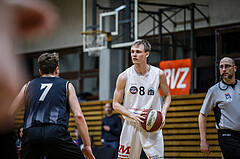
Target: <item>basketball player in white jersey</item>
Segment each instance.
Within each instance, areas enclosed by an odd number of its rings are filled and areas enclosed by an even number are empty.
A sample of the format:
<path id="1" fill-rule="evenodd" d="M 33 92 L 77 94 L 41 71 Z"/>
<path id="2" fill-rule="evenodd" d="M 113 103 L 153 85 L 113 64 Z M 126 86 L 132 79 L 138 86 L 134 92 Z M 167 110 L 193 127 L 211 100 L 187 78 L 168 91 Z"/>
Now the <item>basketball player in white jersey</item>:
<path id="1" fill-rule="evenodd" d="M 114 93 L 113 106 L 116 111 L 122 114 L 125 120 L 123 126 L 122 133 L 121 133 L 119 149 L 118 154 L 118 159 L 139 159 L 141 153 L 142 147 L 145 152 L 148 158 L 155 159 L 160 159 L 164 158 L 164 146 L 163 141 L 162 130 L 157 131 L 152 133 L 146 132 L 140 125 L 144 118 L 142 115 L 147 113 L 143 111 L 146 109 L 152 109 L 161 110 L 163 119 L 162 123 L 162 127 L 164 126 L 166 114 L 171 102 L 171 97 L 165 75 L 163 71 L 156 67 L 147 64 L 147 59 L 150 54 L 151 46 L 148 41 L 144 40 L 136 40 L 131 46 L 131 55 L 132 61 L 134 65 L 127 69 L 119 75 L 116 84 L 116 88 Z M 160 98 L 159 87 L 163 94 L 164 101 L 162 107 Z M 121 105 L 124 97 L 124 103 Z"/>

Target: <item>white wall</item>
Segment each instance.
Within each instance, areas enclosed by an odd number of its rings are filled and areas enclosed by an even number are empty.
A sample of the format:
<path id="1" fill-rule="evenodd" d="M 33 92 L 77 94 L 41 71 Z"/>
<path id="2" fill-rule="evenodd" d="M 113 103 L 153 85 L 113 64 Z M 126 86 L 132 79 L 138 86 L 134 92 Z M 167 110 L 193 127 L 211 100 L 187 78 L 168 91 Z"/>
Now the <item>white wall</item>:
<path id="1" fill-rule="evenodd" d="M 25 45 L 22 52 L 25 53 L 39 51 L 49 50 L 59 48 L 64 48 L 83 45 L 82 44 L 82 34 L 81 36 L 82 28 L 82 0 L 51 0 L 51 1 L 58 9 L 58 11 L 60 16 L 60 20 L 55 31 L 51 33 L 46 37 L 40 40 L 29 43 Z"/>

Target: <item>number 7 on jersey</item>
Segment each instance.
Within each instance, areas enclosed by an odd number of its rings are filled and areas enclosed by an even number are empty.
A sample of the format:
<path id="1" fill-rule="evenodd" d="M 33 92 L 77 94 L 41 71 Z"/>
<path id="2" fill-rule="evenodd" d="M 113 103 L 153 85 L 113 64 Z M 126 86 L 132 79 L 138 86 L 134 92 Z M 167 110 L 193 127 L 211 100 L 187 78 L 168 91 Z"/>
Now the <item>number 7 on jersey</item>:
<path id="1" fill-rule="evenodd" d="M 45 98 L 47 94 L 51 88 L 53 84 L 51 83 L 47 83 L 45 84 L 41 83 L 41 87 L 40 90 L 45 89 L 42 94 L 40 98 L 39 97 L 39 101 L 44 101 Z"/>

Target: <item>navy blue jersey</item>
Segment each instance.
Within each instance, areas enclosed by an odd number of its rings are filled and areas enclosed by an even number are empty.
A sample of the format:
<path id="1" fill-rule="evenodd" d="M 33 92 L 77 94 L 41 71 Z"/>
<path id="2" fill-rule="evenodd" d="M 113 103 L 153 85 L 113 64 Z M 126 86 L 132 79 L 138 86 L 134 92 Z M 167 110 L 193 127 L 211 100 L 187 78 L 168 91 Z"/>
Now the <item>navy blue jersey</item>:
<path id="1" fill-rule="evenodd" d="M 68 84 L 69 82 L 61 78 L 57 77 L 41 77 L 30 81 L 26 90 L 26 99 L 24 119 L 24 129 L 26 129 L 35 125 L 40 124 L 55 124 L 62 125 L 67 128 L 68 128 L 69 116 L 70 111 L 68 102 L 67 93 Z"/>

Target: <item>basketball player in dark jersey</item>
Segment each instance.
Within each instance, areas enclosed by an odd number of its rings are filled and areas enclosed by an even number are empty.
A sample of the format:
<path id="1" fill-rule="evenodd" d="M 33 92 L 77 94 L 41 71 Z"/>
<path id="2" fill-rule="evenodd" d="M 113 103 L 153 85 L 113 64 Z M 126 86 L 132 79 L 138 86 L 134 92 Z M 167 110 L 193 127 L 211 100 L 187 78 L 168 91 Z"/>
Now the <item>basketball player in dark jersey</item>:
<path id="1" fill-rule="evenodd" d="M 64 79 L 58 77 L 59 73 L 58 63 L 59 61 L 56 53 L 46 53 L 41 55 L 38 59 L 39 71 L 42 76 L 31 81 L 23 87 L 11 106 L 11 114 L 15 115 L 22 105 L 25 105 L 24 124 L 22 143 L 22 149 L 23 159 L 38 159 L 47 156 L 51 159 L 77 159 L 84 158 L 83 153 L 87 159 L 94 159 L 91 148 L 91 143 L 89 137 L 87 124 L 81 110 L 73 85 Z M 79 148 L 73 141 L 67 129 L 68 127 L 70 108 L 74 115 L 75 121 L 84 144 L 82 151 Z"/>

